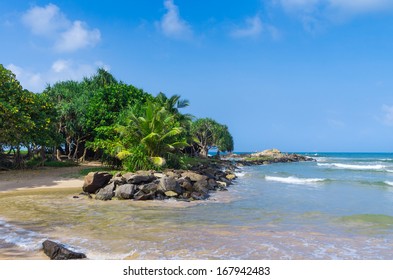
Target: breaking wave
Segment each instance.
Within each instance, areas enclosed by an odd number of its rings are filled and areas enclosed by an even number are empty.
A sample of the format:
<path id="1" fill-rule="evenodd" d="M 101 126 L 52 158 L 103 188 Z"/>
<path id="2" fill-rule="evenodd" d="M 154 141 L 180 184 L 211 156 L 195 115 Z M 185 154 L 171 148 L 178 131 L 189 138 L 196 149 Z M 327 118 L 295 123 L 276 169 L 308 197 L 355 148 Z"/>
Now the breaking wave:
<path id="1" fill-rule="evenodd" d="M 301 184 L 299 185 L 308 184 L 313 184 L 320 183 L 326 181 L 327 181 L 327 179 L 319 178 L 299 178 L 294 176 L 286 177 L 285 177 L 265 176 L 265 180 L 270 181 L 285 183 L 292 184 Z"/>

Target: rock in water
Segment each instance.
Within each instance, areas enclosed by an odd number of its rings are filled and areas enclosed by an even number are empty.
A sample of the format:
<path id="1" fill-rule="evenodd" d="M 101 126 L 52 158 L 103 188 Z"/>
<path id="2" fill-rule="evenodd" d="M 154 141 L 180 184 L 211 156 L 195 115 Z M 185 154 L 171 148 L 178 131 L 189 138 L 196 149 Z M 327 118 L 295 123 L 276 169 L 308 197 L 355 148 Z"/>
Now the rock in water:
<path id="1" fill-rule="evenodd" d="M 95 193 L 100 189 L 106 186 L 112 177 L 112 175 L 106 172 L 90 172 L 84 179 L 83 191 L 89 193 Z"/>
<path id="2" fill-rule="evenodd" d="M 103 201 L 110 200 L 114 197 L 115 184 L 113 181 L 112 183 L 103 188 L 100 189 L 97 193 L 95 197 L 95 199 L 100 200 L 105 200 Z"/>
<path id="3" fill-rule="evenodd" d="M 70 250 L 64 247 L 64 245 L 54 242 L 50 240 L 44 240 L 43 245 L 44 253 L 52 260 L 62 260 L 77 259 L 81 259 L 86 258 L 86 255 L 82 253 L 78 253 Z"/>
<path id="4" fill-rule="evenodd" d="M 136 186 L 132 184 L 126 184 L 118 186 L 115 192 L 115 196 L 120 199 L 131 199 L 133 198 L 136 191 Z"/>
<path id="5" fill-rule="evenodd" d="M 182 190 L 180 186 L 174 177 L 162 177 L 160 180 L 159 184 L 158 189 L 159 190 L 163 191 L 164 193 L 168 191 L 172 191 L 178 193 L 176 194 L 181 194 L 182 192 Z"/>

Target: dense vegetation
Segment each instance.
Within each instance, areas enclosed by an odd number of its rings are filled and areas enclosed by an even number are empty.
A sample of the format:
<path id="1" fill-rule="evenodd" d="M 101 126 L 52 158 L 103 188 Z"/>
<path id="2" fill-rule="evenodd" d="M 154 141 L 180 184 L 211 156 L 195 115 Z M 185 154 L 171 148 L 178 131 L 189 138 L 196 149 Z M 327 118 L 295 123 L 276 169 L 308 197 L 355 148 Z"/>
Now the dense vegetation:
<path id="1" fill-rule="evenodd" d="M 232 151 L 234 146 L 232 137 L 227 127 L 209 118 L 195 119 L 190 115 L 181 113 L 181 109 L 189 106 L 189 102 L 176 95 L 169 97 L 162 93 L 154 96 L 135 87 L 116 80 L 110 73 L 100 68 L 94 76 L 78 81 L 62 81 L 49 86 L 41 93 L 36 94 L 22 88 L 15 75 L 0 64 L 0 169 L 21 168 L 34 164 L 42 165 L 49 161 L 65 161 L 74 162 L 83 161 L 87 158 L 101 160 L 128 170 L 147 169 L 159 169 L 163 167 L 180 167 L 186 157 L 195 156 L 207 157 L 209 149 L 215 148 L 219 151 Z"/>

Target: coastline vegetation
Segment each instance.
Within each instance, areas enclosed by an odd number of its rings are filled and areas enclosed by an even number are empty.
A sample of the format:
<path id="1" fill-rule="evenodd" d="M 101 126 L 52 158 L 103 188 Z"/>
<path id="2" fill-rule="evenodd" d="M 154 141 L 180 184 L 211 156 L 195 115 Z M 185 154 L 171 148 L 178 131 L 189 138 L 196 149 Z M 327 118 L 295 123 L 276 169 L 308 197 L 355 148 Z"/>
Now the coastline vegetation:
<path id="1" fill-rule="evenodd" d="M 234 150 L 233 139 L 227 126 L 208 118 L 197 119 L 189 114 L 184 114 L 180 111 L 189 105 L 189 101 L 182 98 L 178 95 L 168 96 L 163 93 L 154 96 L 132 85 L 119 81 L 104 69 L 98 69 L 96 74 L 81 81 L 60 81 L 52 85 L 48 85 L 42 93 L 33 93 L 22 87 L 13 73 L 0 64 L 0 170 L 41 166 L 71 166 L 89 159 L 102 161 L 111 166 L 131 171 L 143 169 L 183 168 L 200 160 L 207 159 L 209 149 L 216 148 L 217 153 Z"/>

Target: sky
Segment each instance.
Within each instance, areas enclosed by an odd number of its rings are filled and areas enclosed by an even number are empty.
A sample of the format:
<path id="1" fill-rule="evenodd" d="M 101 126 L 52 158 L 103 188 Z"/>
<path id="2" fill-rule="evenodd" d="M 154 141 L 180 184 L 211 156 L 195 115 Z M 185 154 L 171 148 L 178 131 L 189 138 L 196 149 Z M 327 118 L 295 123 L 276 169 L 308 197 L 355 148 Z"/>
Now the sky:
<path id="1" fill-rule="evenodd" d="M 284 151 L 335 152 L 393 152 L 393 0 L 250 0 L 244 1 L 222 0 L 168 0 L 90 1 L 84 0 L 44 1 L 0 0 L 0 63 L 15 73 L 24 88 L 39 93 L 49 84 L 65 80 L 78 80 L 93 75 L 99 66 L 107 69 L 118 79 L 143 89 L 154 95 L 162 91 L 169 96 L 177 94 L 190 101 L 190 106 L 182 111 L 198 117 L 210 117 L 228 126 L 235 142 L 235 151 L 256 151 L 275 147 Z"/>

